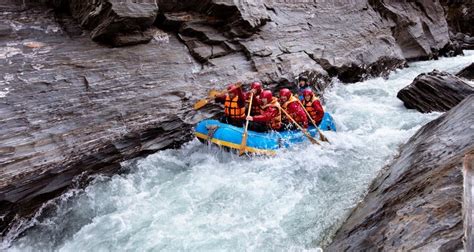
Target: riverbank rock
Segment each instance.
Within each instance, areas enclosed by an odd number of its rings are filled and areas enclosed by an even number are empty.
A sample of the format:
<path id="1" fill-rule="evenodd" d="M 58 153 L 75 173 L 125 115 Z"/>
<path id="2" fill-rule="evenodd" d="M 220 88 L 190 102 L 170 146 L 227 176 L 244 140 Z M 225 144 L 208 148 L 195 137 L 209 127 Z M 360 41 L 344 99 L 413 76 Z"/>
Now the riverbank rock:
<path id="1" fill-rule="evenodd" d="M 450 30 L 451 38 L 460 48 L 466 50 L 470 50 L 474 49 L 474 29 L 473 22 L 474 24 L 474 2 L 469 0 L 441 0 L 440 2 L 443 6 L 448 24 Z"/>
<path id="2" fill-rule="evenodd" d="M 74 177 L 81 174 L 116 171 L 121 161 L 166 148 L 176 147 L 192 138 L 191 128 L 198 120 L 215 115 L 219 107 L 209 106 L 197 112 L 192 110 L 192 105 L 212 88 L 223 89 L 228 83 L 242 81 L 246 83 L 257 80 L 276 86 L 280 84 L 291 85 L 301 73 L 307 74 L 322 93 L 332 77 L 337 77 L 345 82 L 355 82 L 374 76 L 386 75 L 393 69 L 404 66 L 406 61 L 433 57 L 449 43 L 448 29 L 440 3 L 418 0 L 407 2 L 368 0 L 306 1 L 239 1 L 223 0 L 143 1 L 6 0 L 0 3 L 3 12 L 0 18 L 4 35 L 0 40 L 0 191 L 0 232 L 4 232 L 11 220 L 17 216 L 27 216 L 43 202 L 71 186 Z M 56 11 L 37 6 L 44 3 L 58 7 Z M 74 16 L 76 21 L 68 20 L 66 9 Z"/>
<path id="3" fill-rule="evenodd" d="M 472 127 L 474 123 L 474 95 L 471 95 L 454 108 L 437 119 L 422 127 L 406 144 L 401 147 L 400 155 L 389 165 L 385 168 L 370 187 L 367 195 L 351 214 L 336 234 L 326 251 L 408 251 L 412 250 L 429 251 L 454 251 L 462 248 L 463 226 L 461 201 L 463 193 L 462 161 L 464 156 L 474 149 L 474 131 Z"/>
<path id="4" fill-rule="evenodd" d="M 474 93 L 474 88 L 459 78 L 451 74 L 434 70 L 434 71 L 418 75 L 411 84 L 398 92 L 397 97 L 404 102 L 405 107 L 409 109 L 416 109 L 421 112 L 424 113 L 436 111 L 447 111 L 458 104 L 460 102 L 466 97 Z"/>
<path id="5" fill-rule="evenodd" d="M 456 76 L 470 80 L 474 80 L 474 63 L 471 63 L 470 65 L 463 69 L 459 72 L 456 75 Z"/>
<path id="6" fill-rule="evenodd" d="M 463 215 L 464 237 L 464 251 L 474 251 L 474 151 L 464 157 L 463 174 L 464 180 L 463 185 L 464 189 L 463 202 Z"/>

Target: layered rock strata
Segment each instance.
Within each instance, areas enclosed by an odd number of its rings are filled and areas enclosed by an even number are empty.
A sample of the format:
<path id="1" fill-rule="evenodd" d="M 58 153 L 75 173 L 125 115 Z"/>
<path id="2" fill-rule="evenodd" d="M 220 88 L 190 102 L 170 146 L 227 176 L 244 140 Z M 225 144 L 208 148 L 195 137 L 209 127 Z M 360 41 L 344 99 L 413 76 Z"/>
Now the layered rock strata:
<path id="1" fill-rule="evenodd" d="M 464 238 L 464 251 L 474 251 L 474 151 L 464 157 L 464 166 L 463 171 L 464 181 L 463 212 Z"/>

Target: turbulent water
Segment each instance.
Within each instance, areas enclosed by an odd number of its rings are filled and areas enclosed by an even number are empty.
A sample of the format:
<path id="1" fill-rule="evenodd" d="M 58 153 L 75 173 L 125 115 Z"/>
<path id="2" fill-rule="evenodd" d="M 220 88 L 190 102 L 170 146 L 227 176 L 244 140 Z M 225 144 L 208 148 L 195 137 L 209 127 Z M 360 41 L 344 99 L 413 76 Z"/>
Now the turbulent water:
<path id="1" fill-rule="evenodd" d="M 283 251 L 316 250 L 328 242 L 331 235 L 363 195 L 368 185 L 382 167 L 388 163 L 397 152 L 397 148 L 426 123 L 437 117 L 440 113 L 424 114 L 405 109 L 401 101 L 396 98 L 397 91 L 409 84 L 420 73 L 436 69 L 455 72 L 474 61 L 474 52 L 468 52 L 465 56 L 410 64 L 409 68 L 396 71 L 386 80 L 379 78 L 351 85 L 337 83 L 325 94 L 326 110 L 332 114 L 336 120 L 339 132 L 326 134 L 332 144 L 317 146 L 306 144 L 282 151 L 274 158 L 241 158 L 212 147 L 204 146 L 196 140 L 187 144 L 180 149 L 162 151 L 143 159 L 125 164 L 125 173 L 108 178 L 98 177 L 85 189 L 72 190 L 61 197 L 46 204 L 33 220 L 23 222 L 3 240 L 2 247 L 12 251 L 36 251 L 40 250 L 77 251 L 154 251 L 158 250 L 173 251 L 246 251 Z"/>

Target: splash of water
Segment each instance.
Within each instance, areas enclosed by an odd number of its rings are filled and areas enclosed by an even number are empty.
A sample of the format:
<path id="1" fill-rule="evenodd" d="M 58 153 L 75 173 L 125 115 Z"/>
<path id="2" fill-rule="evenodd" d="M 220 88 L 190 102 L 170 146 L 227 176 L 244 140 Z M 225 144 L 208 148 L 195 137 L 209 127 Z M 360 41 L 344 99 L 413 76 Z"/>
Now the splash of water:
<path id="1" fill-rule="evenodd" d="M 395 71 L 387 80 L 378 78 L 351 85 L 344 85 L 336 82 L 326 95 L 326 110 L 332 113 L 337 122 L 339 131 L 325 133 L 333 144 L 320 146 L 304 144 L 279 152 L 275 158 L 260 157 L 249 159 L 240 158 L 213 147 L 204 146 L 195 140 L 176 150 L 162 151 L 143 159 L 125 163 L 128 172 L 108 178 L 99 177 L 85 189 L 72 191 L 60 198 L 47 203 L 33 220 L 21 223 L 16 231 L 8 235 L 2 245 L 12 251 L 56 250 L 61 251 L 161 250 L 170 251 L 186 250 L 199 251 L 219 250 L 286 251 L 316 250 L 320 246 L 327 244 L 330 236 L 363 195 L 369 184 L 379 171 L 397 152 L 397 148 L 426 123 L 437 117 L 441 113 L 421 114 L 413 110 L 407 110 L 396 97 L 397 92 L 412 81 L 418 74 L 436 69 L 454 72 L 474 61 L 474 52 L 468 52 L 466 56 L 410 64 L 409 68 Z M 22 237 L 17 235 L 26 229 Z"/>

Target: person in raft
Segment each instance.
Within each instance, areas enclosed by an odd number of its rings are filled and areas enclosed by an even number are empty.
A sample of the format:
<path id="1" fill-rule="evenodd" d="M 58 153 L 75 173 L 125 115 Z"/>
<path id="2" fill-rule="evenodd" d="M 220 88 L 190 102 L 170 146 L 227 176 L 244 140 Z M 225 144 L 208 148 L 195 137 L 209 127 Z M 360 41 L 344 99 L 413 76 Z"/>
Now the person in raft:
<path id="1" fill-rule="evenodd" d="M 307 89 L 303 91 L 304 100 L 303 98 L 302 103 L 306 110 L 310 115 L 313 120 L 316 124 L 318 127 L 321 122 L 324 115 L 324 110 L 320 102 L 319 98 L 315 95 L 311 89 Z"/>
<path id="2" fill-rule="evenodd" d="M 308 128 L 308 119 L 304 110 L 300 104 L 297 98 L 293 95 L 289 89 L 285 88 L 280 90 L 279 94 L 280 96 L 280 100 L 281 108 L 285 110 L 298 124 L 304 128 Z M 282 113 L 282 120 L 284 127 L 288 130 L 293 130 L 298 128 L 294 125 L 290 119 L 286 117 L 284 113 Z"/>
<path id="3" fill-rule="evenodd" d="M 261 100 L 261 114 L 253 116 L 247 116 L 246 119 L 250 121 L 249 125 L 249 129 L 259 132 L 263 132 L 273 130 L 277 131 L 281 130 L 282 126 L 281 121 L 281 112 L 280 105 L 277 98 L 273 96 L 271 91 L 267 90 L 261 92 L 260 98 Z"/>
<path id="4" fill-rule="evenodd" d="M 300 76 L 298 79 L 298 95 L 300 100 L 302 100 L 304 99 L 303 94 L 304 90 L 309 89 L 311 89 L 311 87 L 309 83 L 308 78 L 305 76 Z"/>
<path id="5" fill-rule="evenodd" d="M 227 88 L 227 92 L 216 96 L 215 99 L 216 102 L 224 104 L 224 116 L 220 120 L 221 122 L 233 125 L 238 127 L 242 127 L 243 125 L 246 114 L 245 115 L 245 110 L 246 101 L 240 85 L 230 84 Z"/>
<path id="6" fill-rule="evenodd" d="M 262 85 L 260 82 L 255 82 L 251 83 L 251 88 L 246 94 L 246 99 L 248 103 L 250 100 L 251 95 L 253 95 L 252 105 L 250 113 L 252 116 L 261 114 L 260 108 L 261 104 L 261 97 L 260 97 L 263 90 Z"/>

